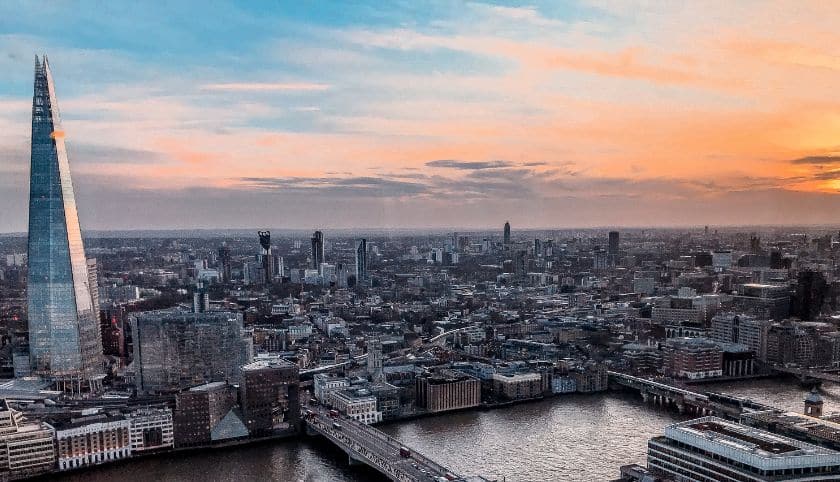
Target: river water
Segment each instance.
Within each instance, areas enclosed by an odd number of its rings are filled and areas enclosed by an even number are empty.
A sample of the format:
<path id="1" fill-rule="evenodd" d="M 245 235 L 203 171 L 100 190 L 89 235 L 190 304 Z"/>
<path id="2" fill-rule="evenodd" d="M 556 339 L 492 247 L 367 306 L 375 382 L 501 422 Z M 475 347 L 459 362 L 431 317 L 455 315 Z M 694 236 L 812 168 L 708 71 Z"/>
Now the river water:
<path id="1" fill-rule="evenodd" d="M 661 433 L 664 426 L 685 419 L 680 415 L 642 402 L 641 397 L 632 393 L 609 393 L 592 395 L 568 395 L 547 400 L 491 410 L 453 413 L 384 425 L 381 429 L 405 442 L 409 446 L 462 474 L 487 476 L 508 482 L 527 481 L 592 481 L 609 480 L 618 476 L 619 466 L 630 463 L 644 463 L 647 440 Z M 348 467 L 346 456 L 328 443 L 315 438 L 220 450 L 163 456 L 123 462 L 63 476 L 59 480 L 69 482 L 186 481 L 190 482 L 245 481 L 383 481 L 377 473 L 366 467 Z M 788 410 L 801 412 L 806 391 L 792 380 L 755 380 L 747 382 L 696 386 L 695 391 L 719 391 L 742 396 Z M 826 385 L 820 390 L 825 402 L 825 412 L 840 411 L 840 385 Z"/>

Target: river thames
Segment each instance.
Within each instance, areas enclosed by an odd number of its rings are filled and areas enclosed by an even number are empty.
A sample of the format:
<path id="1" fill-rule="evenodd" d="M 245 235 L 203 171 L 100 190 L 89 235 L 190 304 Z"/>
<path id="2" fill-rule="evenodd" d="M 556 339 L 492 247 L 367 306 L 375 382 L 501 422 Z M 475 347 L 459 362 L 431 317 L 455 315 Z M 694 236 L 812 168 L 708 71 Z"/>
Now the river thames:
<path id="1" fill-rule="evenodd" d="M 686 418 L 678 414 L 644 403 L 637 394 L 612 392 L 606 394 L 570 395 L 498 409 L 447 414 L 384 425 L 380 428 L 433 459 L 465 475 L 481 475 L 507 482 L 529 481 L 596 481 L 617 478 L 620 465 L 645 462 L 646 444 L 651 437 L 661 434 L 664 426 Z M 115 482 L 161 480 L 196 482 L 232 481 L 370 481 L 383 480 L 377 473 L 365 467 L 348 467 L 346 455 L 327 443 L 316 439 L 261 444 L 229 449 L 146 458 L 93 469 L 57 478 L 66 482 Z M 695 391 L 719 391 L 742 396 L 788 410 L 801 412 L 806 390 L 792 380 L 755 380 L 747 382 L 696 386 Z M 840 410 L 840 385 L 827 384 L 821 388 L 826 413 Z"/>

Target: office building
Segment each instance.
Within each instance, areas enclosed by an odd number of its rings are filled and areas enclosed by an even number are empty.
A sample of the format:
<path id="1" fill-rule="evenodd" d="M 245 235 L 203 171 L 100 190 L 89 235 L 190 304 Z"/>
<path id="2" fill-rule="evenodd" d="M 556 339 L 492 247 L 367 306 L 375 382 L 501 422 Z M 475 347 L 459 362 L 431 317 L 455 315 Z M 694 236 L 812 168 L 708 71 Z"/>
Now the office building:
<path id="1" fill-rule="evenodd" d="M 68 420 L 55 421 L 51 424 L 55 430 L 58 466 L 59 470 L 68 470 L 110 462 L 131 456 L 130 421 L 122 414 L 118 412 L 101 412 L 96 409 L 91 409 L 89 414 L 87 410 L 82 412 L 81 416 L 73 417 Z"/>
<path id="2" fill-rule="evenodd" d="M 416 377 L 416 397 L 418 406 L 430 412 L 437 412 L 474 407 L 480 403 L 480 381 L 461 372 L 450 370 L 440 370 L 436 372 L 422 375 Z"/>
<path id="3" fill-rule="evenodd" d="M 722 351 L 717 343 L 704 338 L 675 338 L 667 340 L 665 351 L 665 369 L 666 375 L 681 378 L 696 379 L 722 376 L 723 365 Z"/>
<path id="4" fill-rule="evenodd" d="M 252 356 L 253 345 L 249 335 L 243 331 L 241 314 L 232 312 L 208 312 L 198 313 L 179 311 L 157 311 L 137 314 L 130 318 L 133 336 L 134 364 L 136 372 L 138 389 L 148 392 L 173 391 L 204 383 L 216 381 L 238 382 L 240 375 L 240 367 L 249 362 Z"/>
<path id="5" fill-rule="evenodd" d="M 242 370 L 242 383 L 240 389 L 240 397 L 244 421 L 251 435 L 266 435 L 276 431 L 289 430 L 296 430 L 300 416 L 298 384 L 299 383 L 298 366 L 278 357 L 254 362 L 244 366 Z"/>
<path id="6" fill-rule="evenodd" d="M 364 237 L 356 241 L 354 255 L 355 253 L 355 273 L 357 285 L 364 285 L 364 284 L 368 277 L 367 270 L 367 241 Z"/>
<path id="7" fill-rule="evenodd" d="M 620 236 L 619 232 L 615 231 L 610 231 L 608 234 L 608 254 L 612 257 L 616 257 L 619 253 L 619 242 Z"/>
<path id="8" fill-rule="evenodd" d="M 714 341 L 726 343 L 737 343 L 745 346 L 754 353 L 759 360 L 767 360 L 767 349 L 768 335 L 771 324 L 768 320 L 760 320 L 748 315 L 743 315 L 731 313 L 723 313 L 713 316 L 711 327 L 711 337 Z"/>
<path id="9" fill-rule="evenodd" d="M 768 482 L 783 481 L 806 481 L 811 482 L 840 480 L 840 452 L 807 443 L 752 427 L 714 417 L 705 417 L 671 425 L 665 428 L 664 435 L 650 440 L 648 446 L 648 467 L 655 475 L 673 480 L 706 482 L 719 481 Z"/>
<path id="10" fill-rule="evenodd" d="M 509 222 L 505 222 L 503 232 L 503 241 L 505 245 L 509 245 L 511 241 L 511 228 Z"/>
<path id="11" fill-rule="evenodd" d="M 311 239 L 311 255 L 312 269 L 319 270 L 322 263 L 326 262 L 325 261 L 324 235 L 321 231 L 315 231 Z"/>
<path id="12" fill-rule="evenodd" d="M 330 374 L 323 373 L 314 375 L 313 380 L 313 395 L 320 403 L 327 403 L 332 392 L 338 390 L 349 387 L 349 380 L 344 377 L 340 377 Z"/>
<path id="13" fill-rule="evenodd" d="M 358 389 L 347 389 L 337 390 L 331 393 L 330 404 L 337 410 L 347 415 L 348 417 L 365 424 L 371 424 L 381 422 L 383 418 L 382 412 L 377 409 L 377 399 L 369 389 L 363 388 Z"/>
<path id="14" fill-rule="evenodd" d="M 218 256 L 219 270 L 222 283 L 227 283 L 231 281 L 232 265 L 231 250 L 224 242 L 218 249 Z"/>
<path id="15" fill-rule="evenodd" d="M 248 436 L 248 429 L 235 412 L 234 407 L 237 398 L 235 387 L 224 382 L 213 382 L 191 388 L 176 395 L 176 406 L 173 416 L 175 447 L 185 447 L 203 445 L 232 438 L 239 438 Z"/>
<path id="16" fill-rule="evenodd" d="M 42 61 L 36 58 L 32 119 L 28 252 L 29 269 L 27 286 L 30 360 L 33 372 L 56 381 L 59 388 L 74 392 L 100 389 L 103 376 L 100 326 L 91 290 L 88 266 L 83 245 L 66 147 L 57 104 L 54 83 L 46 55 Z"/>
<path id="17" fill-rule="evenodd" d="M 368 355 L 367 356 L 367 372 L 373 382 L 380 382 L 384 381 L 383 368 L 383 361 L 382 344 L 380 338 L 376 337 L 370 337 L 367 342 Z"/>
<path id="18" fill-rule="evenodd" d="M 132 454 L 169 449 L 174 446 L 174 427 L 172 411 L 168 408 L 160 408 L 144 407 L 131 412 L 128 416 L 130 427 L 130 441 Z"/>
<path id="19" fill-rule="evenodd" d="M 36 476 L 49 471 L 55 467 L 56 457 L 54 442 L 55 432 L 53 428 L 46 423 L 26 420 L 21 413 L 7 406 L 5 400 L 0 400 L 0 480 L 10 480 Z"/>

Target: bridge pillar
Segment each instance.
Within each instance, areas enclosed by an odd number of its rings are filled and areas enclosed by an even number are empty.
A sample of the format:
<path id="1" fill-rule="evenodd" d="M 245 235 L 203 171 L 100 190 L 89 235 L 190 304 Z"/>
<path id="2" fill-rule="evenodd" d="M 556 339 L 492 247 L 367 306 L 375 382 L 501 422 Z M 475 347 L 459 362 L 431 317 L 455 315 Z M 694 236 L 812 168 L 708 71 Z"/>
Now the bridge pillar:
<path id="1" fill-rule="evenodd" d="M 650 396 L 648 392 L 643 390 L 642 389 L 641 393 L 643 400 L 645 403 L 649 402 Z"/>
<path id="2" fill-rule="evenodd" d="M 678 403 L 677 406 L 678 413 L 681 414 L 685 413 L 685 405 L 681 403 Z"/>
<path id="3" fill-rule="evenodd" d="M 367 465 L 365 463 L 359 460 L 354 458 L 352 454 L 348 453 L 348 465 L 352 466 L 365 465 Z"/>

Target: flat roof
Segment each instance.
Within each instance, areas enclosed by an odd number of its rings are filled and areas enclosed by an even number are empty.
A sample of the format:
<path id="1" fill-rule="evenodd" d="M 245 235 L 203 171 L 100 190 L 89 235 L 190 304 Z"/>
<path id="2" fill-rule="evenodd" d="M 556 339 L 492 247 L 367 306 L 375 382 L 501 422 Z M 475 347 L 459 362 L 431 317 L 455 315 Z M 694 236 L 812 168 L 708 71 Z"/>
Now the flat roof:
<path id="1" fill-rule="evenodd" d="M 832 467 L 840 470 L 840 452 L 773 433 L 753 427 L 715 417 L 702 418 L 673 424 L 665 428 L 665 437 L 759 469 L 768 470 L 813 467 Z"/>

